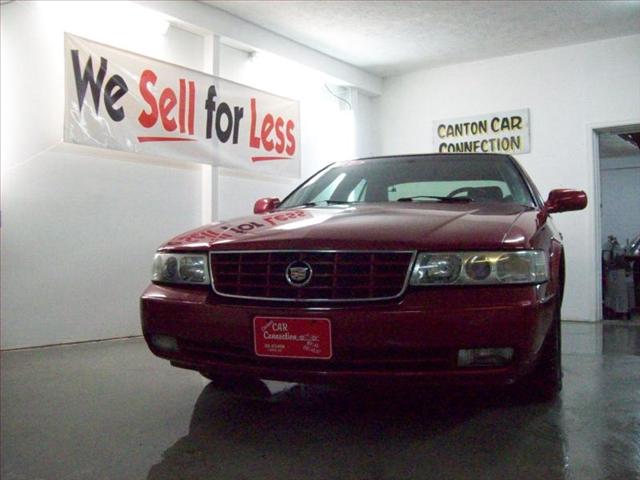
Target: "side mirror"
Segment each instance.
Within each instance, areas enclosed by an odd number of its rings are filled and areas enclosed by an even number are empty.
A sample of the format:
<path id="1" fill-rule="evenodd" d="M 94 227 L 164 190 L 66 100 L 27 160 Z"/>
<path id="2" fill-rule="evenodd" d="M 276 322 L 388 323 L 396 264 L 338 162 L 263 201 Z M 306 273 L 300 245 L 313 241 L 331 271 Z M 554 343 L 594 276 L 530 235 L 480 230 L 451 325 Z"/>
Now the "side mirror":
<path id="1" fill-rule="evenodd" d="M 274 210 L 279 206 L 280 202 L 279 198 L 272 198 L 266 197 L 268 198 L 262 198 L 256 201 L 254 205 L 254 214 L 268 213 Z"/>
<path id="2" fill-rule="evenodd" d="M 587 205 L 587 196 L 585 192 L 571 189 L 555 189 L 550 192 L 547 200 L 545 204 L 548 213 L 557 213 L 566 211 L 583 210 Z"/>

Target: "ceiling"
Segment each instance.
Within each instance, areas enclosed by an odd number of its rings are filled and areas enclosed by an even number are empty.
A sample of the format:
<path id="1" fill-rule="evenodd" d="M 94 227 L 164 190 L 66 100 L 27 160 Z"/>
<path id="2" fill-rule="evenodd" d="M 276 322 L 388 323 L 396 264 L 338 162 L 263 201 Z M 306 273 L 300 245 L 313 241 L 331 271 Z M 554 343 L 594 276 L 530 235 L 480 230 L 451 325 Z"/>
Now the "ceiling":
<path id="1" fill-rule="evenodd" d="M 422 68 L 458 63 L 640 33 L 640 0 L 606 1 L 377 1 L 246 1 L 211 0 L 204 2 L 311 48 L 380 76 L 391 76 Z"/>
<path id="2" fill-rule="evenodd" d="M 600 157 L 604 159 L 631 156 L 636 156 L 640 155 L 640 148 L 633 143 L 625 140 L 615 133 L 604 133 L 599 135 L 599 149 Z M 634 135 L 639 136 L 640 132 L 636 132 Z"/>

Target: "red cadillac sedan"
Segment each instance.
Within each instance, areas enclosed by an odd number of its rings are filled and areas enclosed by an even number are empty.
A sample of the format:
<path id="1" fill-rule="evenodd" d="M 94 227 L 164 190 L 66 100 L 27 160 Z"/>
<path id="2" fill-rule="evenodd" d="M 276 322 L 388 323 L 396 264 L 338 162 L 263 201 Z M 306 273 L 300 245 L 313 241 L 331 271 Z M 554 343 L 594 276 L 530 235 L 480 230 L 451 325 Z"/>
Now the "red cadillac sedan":
<path id="1" fill-rule="evenodd" d="M 158 249 L 153 263 L 152 282 L 140 298 L 143 334 L 152 352 L 177 367 L 197 370 L 208 378 L 257 378 L 297 382 L 368 383 L 401 382 L 441 384 L 525 384 L 532 394 L 549 399 L 561 389 L 560 338 L 560 314 L 565 274 L 565 259 L 561 235 L 554 225 L 551 214 L 586 208 L 585 192 L 563 189 L 551 191 L 545 203 L 533 183 L 513 157 L 495 154 L 427 154 L 370 158 L 331 164 L 300 185 L 285 199 L 266 198 L 256 201 L 253 216 L 201 227 L 173 238 Z"/>

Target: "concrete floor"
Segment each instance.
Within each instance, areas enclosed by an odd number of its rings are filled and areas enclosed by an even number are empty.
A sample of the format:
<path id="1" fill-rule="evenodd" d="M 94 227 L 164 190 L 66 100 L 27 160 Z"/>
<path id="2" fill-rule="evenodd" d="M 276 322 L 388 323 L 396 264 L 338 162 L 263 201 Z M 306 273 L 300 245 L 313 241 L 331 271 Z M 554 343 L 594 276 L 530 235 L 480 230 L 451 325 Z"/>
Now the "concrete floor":
<path id="1" fill-rule="evenodd" d="M 3 480 L 46 479 L 269 479 L 403 480 L 408 479 L 582 479 L 640 480 L 640 356 L 618 353 L 605 328 L 604 342 L 609 354 L 564 355 L 565 388 L 557 401 L 547 404 L 525 404 L 498 391 L 392 391 L 360 392 L 272 383 L 257 385 L 255 393 L 269 396 L 262 399 L 248 399 L 215 389 L 196 373 L 175 369 L 150 354 L 140 339 L 1 353 L 1 476 Z M 640 346 L 640 328 L 628 329 L 626 341 L 617 331 L 618 344 Z"/>

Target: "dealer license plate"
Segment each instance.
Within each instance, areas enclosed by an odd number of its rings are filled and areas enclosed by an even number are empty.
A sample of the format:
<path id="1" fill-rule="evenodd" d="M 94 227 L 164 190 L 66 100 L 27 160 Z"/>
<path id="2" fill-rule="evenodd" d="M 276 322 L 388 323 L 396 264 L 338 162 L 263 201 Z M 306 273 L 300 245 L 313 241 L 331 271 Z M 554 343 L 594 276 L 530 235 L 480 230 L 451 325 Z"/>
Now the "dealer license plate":
<path id="1" fill-rule="evenodd" d="M 254 328 L 254 336 L 255 354 L 262 357 L 295 358 L 330 359 L 332 355 L 331 322 L 326 318 L 258 317 L 254 318 L 253 324 Z"/>

